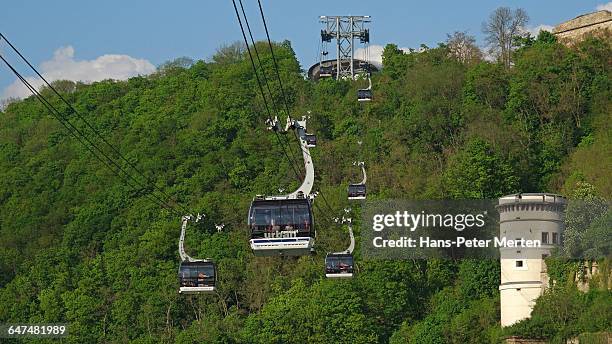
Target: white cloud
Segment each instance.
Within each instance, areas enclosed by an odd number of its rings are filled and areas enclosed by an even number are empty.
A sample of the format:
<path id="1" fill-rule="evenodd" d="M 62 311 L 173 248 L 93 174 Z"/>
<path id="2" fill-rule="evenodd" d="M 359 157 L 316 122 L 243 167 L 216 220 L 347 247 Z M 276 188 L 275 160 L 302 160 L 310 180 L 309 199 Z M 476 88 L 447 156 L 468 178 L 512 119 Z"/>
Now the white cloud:
<path id="1" fill-rule="evenodd" d="M 607 10 L 612 12 L 612 2 L 609 2 L 605 4 L 600 4 L 596 6 L 596 10 L 598 11 L 603 10 Z"/>
<path id="2" fill-rule="evenodd" d="M 76 60 L 74 57 L 74 49 L 71 45 L 57 49 L 51 59 L 40 64 L 39 72 L 50 82 L 57 80 L 66 80 L 88 82 L 93 82 L 107 79 L 124 80 L 137 75 L 144 75 L 152 73 L 156 70 L 155 66 L 145 59 L 139 59 L 124 55 L 109 54 L 100 56 L 92 60 Z M 5 100 L 9 98 L 22 98 L 30 95 L 30 92 L 17 78 L 13 83 L 5 88 L 0 96 L 0 100 Z M 38 88 L 44 83 L 39 77 L 26 77 L 29 83 Z"/>
<path id="3" fill-rule="evenodd" d="M 382 68 L 382 54 L 385 46 L 379 45 L 369 45 L 369 55 L 368 57 L 364 48 L 359 48 L 355 50 L 355 58 L 369 61 L 378 68 Z M 398 49 L 405 51 L 405 53 L 409 53 L 409 48 L 402 47 Z"/>
<path id="4" fill-rule="evenodd" d="M 493 62 L 497 61 L 497 57 L 496 53 L 489 49 L 482 49 L 483 57 L 484 60 L 489 62 Z"/>
<path id="5" fill-rule="evenodd" d="M 534 27 L 530 26 L 524 28 L 524 31 L 530 33 L 532 37 L 537 37 L 540 31 L 547 31 L 551 32 L 554 28 L 554 26 L 543 24 L 541 24 Z"/>

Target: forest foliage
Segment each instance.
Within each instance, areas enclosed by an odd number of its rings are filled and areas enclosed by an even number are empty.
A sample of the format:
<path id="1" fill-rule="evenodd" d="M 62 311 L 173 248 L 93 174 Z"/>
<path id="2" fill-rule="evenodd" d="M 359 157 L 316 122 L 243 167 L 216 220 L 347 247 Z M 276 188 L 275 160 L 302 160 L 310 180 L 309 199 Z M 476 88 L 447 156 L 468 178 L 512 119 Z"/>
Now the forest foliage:
<path id="1" fill-rule="evenodd" d="M 155 74 L 122 81 L 107 80 L 91 84 L 56 82 L 64 95 L 89 122 L 159 188 L 172 197 L 170 202 L 207 215 L 203 224 L 188 229 L 187 244 L 191 256 L 213 258 L 218 264 L 220 282 L 218 295 L 186 297 L 177 293 L 179 217 L 150 201 L 142 190 L 133 190 L 105 168 L 32 97 L 11 103 L 0 115 L 0 323 L 68 323 L 70 334 L 65 343 L 171 343 L 496 343 L 504 334 L 499 325 L 499 263 L 492 260 L 362 261 L 357 253 L 358 274 L 352 281 L 334 281 L 323 278 L 324 253 L 347 247 L 347 232 L 330 221 L 330 209 L 316 208 L 318 255 L 298 258 L 254 258 L 249 248 L 246 215 L 252 196 L 295 187 L 299 183 L 273 133 L 264 130 L 267 115 L 249 59 L 239 44 L 222 48 L 210 61 L 193 61 L 183 58 L 163 65 Z M 373 76 L 374 101 L 365 105 L 355 101 L 360 82 L 324 80 L 317 83 L 305 80 L 289 41 L 273 45 L 292 116 L 309 115 L 308 130 L 318 135 L 318 146 L 311 151 L 317 171 L 316 190 L 322 190 L 332 209 L 347 207 L 346 185 L 360 176 L 352 161 L 365 160 L 368 171 L 368 190 L 372 198 L 437 199 L 493 198 L 516 192 L 555 192 L 569 195 L 587 184 L 593 197 L 611 199 L 611 40 L 590 38 L 570 49 L 560 43 L 545 32 L 516 49 L 512 69 L 496 62 L 457 60 L 446 45 L 408 54 L 390 43 L 384 50 L 382 71 Z M 585 294 L 561 286 L 544 295 L 536 304 L 533 321 L 521 323 L 512 331 L 551 337 L 612 329 L 611 292 L 597 289 Z M 46 88 L 41 92 L 80 128 L 86 126 Z M 264 70 L 273 72 L 273 62 L 266 45 L 259 46 Z M 282 91 L 270 76 L 274 102 L 281 105 Z M 556 306 L 572 309 L 560 319 Z M 283 138 L 298 151 L 294 137 Z M 279 105 L 272 115 L 287 115 Z M 213 228 L 218 223 L 226 224 L 220 233 Z"/>

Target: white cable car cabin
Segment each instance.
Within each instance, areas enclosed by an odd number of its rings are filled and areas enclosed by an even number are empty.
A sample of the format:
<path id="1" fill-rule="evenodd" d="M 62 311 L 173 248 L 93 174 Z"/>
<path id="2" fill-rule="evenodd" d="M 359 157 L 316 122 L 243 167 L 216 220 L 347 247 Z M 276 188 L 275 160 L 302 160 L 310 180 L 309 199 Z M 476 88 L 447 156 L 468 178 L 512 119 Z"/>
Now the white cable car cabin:
<path id="1" fill-rule="evenodd" d="M 277 256 L 281 255 L 296 256 L 311 254 L 314 250 L 315 229 L 312 208 L 312 201 L 310 194 L 314 181 L 314 165 L 309 151 L 309 147 L 306 131 L 306 119 L 304 116 L 301 121 L 288 118 L 285 131 L 292 129 L 296 130 L 303 155 L 304 165 L 306 172 L 303 183 L 295 192 L 286 195 L 272 196 L 256 196 L 253 200 L 249 209 L 248 224 L 251 233 L 250 246 L 255 256 Z M 279 130 L 278 120 L 276 118 L 268 123 L 270 129 Z"/>
<path id="2" fill-rule="evenodd" d="M 362 200 L 366 199 L 366 185 L 367 177 L 365 169 L 364 162 L 355 162 L 354 165 L 357 166 L 361 166 L 362 173 L 363 177 L 362 181 L 360 183 L 352 184 L 348 184 L 348 200 Z"/>
<path id="3" fill-rule="evenodd" d="M 217 277 L 216 267 L 213 262 L 204 260 L 196 260 L 192 261 L 187 261 L 181 262 L 179 269 L 179 276 L 180 284 L 179 293 L 185 294 L 213 293 L 216 291 Z"/>
<path id="4" fill-rule="evenodd" d="M 348 189 L 348 199 L 351 200 L 362 200 L 366 199 L 366 185 L 364 184 L 349 184 Z"/>
<path id="5" fill-rule="evenodd" d="M 319 72 L 319 76 L 320 78 L 331 77 L 333 76 L 333 71 L 334 67 L 331 65 L 320 65 Z"/>
<path id="6" fill-rule="evenodd" d="M 353 253 L 355 245 L 355 240 L 352 228 L 352 220 L 349 218 L 342 218 L 342 223 L 348 222 L 348 227 L 350 239 L 350 244 L 346 251 L 341 252 L 327 253 L 325 260 L 325 274 L 326 278 L 352 278 L 354 273 L 354 262 Z"/>
<path id="7" fill-rule="evenodd" d="M 277 199 L 255 198 L 251 205 L 249 215 L 249 226 L 251 230 L 251 246 L 256 256 L 280 255 L 307 255 L 311 253 L 315 235 L 312 210 L 310 200 L 306 198 L 288 199 Z"/>
<path id="8" fill-rule="evenodd" d="M 325 260 L 325 272 L 327 278 L 352 278 L 354 273 L 354 261 L 352 253 L 327 253 Z"/>
<path id="9" fill-rule="evenodd" d="M 179 283 L 179 294 L 191 294 L 212 293 L 216 292 L 217 278 L 217 272 L 215 263 L 209 259 L 196 259 L 192 258 L 185 252 L 184 247 L 185 235 L 188 222 L 192 219 L 193 215 L 187 215 L 182 217 L 182 224 L 181 233 L 179 241 L 179 253 L 181 260 L 178 273 Z M 196 222 L 202 218 L 198 215 Z"/>
<path id="10" fill-rule="evenodd" d="M 306 145 L 309 149 L 310 148 L 316 147 L 317 140 L 316 139 L 316 135 L 314 134 L 307 134 L 305 135 Z"/>
<path id="11" fill-rule="evenodd" d="M 372 95 L 372 90 L 370 89 L 359 89 L 357 95 L 358 101 L 361 102 L 365 102 L 372 101 L 373 96 Z"/>
<path id="12" fill-rule="evenodd" d="M 360 102 L 365 102 L 372 101 L 373 96 L 372 91 L 372 85 L 371 80 L 369 74 L 368 77 L 369 87 L 364 89 L 358 89 L 357 94 L 357 100 Z"/>

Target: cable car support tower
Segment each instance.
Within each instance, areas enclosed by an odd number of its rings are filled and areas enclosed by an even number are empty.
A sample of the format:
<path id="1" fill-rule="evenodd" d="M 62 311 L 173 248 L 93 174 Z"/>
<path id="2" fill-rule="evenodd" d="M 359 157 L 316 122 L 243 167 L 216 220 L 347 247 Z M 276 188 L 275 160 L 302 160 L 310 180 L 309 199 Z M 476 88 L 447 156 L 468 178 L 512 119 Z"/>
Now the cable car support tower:
<path id="1" fill-rule="evenodd" d="M 320 64 L 321 76 L 331 76 L 335 74 L 335 78 L 339 80 L 349 78 L 354 80 L 356 74 L 369 71 L 369 63 L 367 60 L 367 53 L 370 41 L 369 30 L 365 26 L 371 21 L 369 16 L 321 16 L 320 21 L 324 27 L 321 31 L 321 37 L 323 48 L 320 58 Z M 332 38 L 336 40 L 336 61 L 335 66 L 324 63 L 325 58 L 328 54 L 326 47 L 326 43 L 331 42 Z M 359 60 L 357 65 L 355 65 L 355 40 L 359 38 L 359 43 L 364 45 L 366 52 L 366 61 Z M 324 70 L 332 71 L 334 66 L 335 68 L 335 73 L 326 74 Z M 331 60 L 325 60 L 329 63 Z"/>

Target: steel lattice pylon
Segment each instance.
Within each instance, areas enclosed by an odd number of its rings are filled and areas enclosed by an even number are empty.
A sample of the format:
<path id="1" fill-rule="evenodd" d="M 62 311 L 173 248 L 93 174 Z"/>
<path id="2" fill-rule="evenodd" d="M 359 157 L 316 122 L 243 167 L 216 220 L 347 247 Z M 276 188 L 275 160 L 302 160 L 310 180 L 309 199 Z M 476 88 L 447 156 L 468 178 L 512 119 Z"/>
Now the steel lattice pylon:
<path id="1" fill-rule="evenodd" d="M 325 26 L 321 31 L 321 36 L 322 42 L 331 42 L 332 38 L 336 40 L 336 78 L 339 79 L 349 78 L 354 79 L 356 73 L 362 72 L 364 68 L 368 68 L 366 60 L 366 66 L 358 65 L 356 69 L 354 64 L 355 44 L 355 38 L 359 39 L 359 43 L 365 45 L 366 51 L 369 43 L 369 29 L 365 28 L 366 24 L 370 22 L 370 16 L 320 16 L 320 22 Z M 323 61 L 323 57 L 328 53 L 324 49 L 321 55 L 321 64 Z"/>

